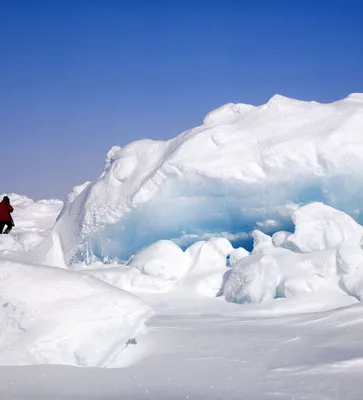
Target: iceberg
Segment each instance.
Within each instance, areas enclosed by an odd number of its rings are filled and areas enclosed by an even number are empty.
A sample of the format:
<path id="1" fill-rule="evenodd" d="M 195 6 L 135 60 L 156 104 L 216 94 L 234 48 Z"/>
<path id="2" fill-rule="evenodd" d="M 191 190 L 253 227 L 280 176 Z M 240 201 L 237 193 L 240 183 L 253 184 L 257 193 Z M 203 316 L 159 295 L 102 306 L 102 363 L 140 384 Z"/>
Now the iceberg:
<path id="1" fill-rule="evenodd" d="M 328 104 L 293 100 L 276 94 L 265 105 L 227 104 L 209 113 L 201 125 L 167 141 L 140 140 L 121 148 L 116 146 L 109 151 L 102 174 L 95 180 L 79 186 L 69 195 L 51 236 L 58 238 L 66 264 L 83 263 L 89 264 L 97 260 L 107 263 L 115 261 L 126 262 L 137 252 L 160 240 L 172 240 L 184 250 L 195 242 L 213 237 L 226 238 L 235 246 L 251 250 L 253 241 L 252 232 L 257 229 L 270 235 L 278 231 L 292 232 L 293 224 L 291 217 L 299 206 L 313 202 L 322 202 L 347 213 L 362 223 L 363 189 L 361 183 L 363 176 L 363 137 L 360 132 L 363 121 L 363 94 L 353 94 L 342 100 Z M 295 239 L 285 246 L 300 246 Z M 274 240 L 285 241 L 281 236 Z"/>

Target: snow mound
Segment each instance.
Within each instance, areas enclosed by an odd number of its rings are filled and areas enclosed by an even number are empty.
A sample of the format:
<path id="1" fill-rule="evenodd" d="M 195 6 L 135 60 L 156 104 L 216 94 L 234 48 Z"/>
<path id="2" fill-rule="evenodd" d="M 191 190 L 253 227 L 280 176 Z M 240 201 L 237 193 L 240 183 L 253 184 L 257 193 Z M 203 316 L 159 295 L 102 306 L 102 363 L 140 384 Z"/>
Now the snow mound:
<path id="1" fill-rule="evenodd" d="M 363 296 L 363 251 L 360 246 L 363 228 L 350 217 L 344 213 L 319 203 L 312 203 L 297 210 L 293 218 L 296 225 L 295 233 L 279 232 L 275 233 L 272 238 L 258 231 L 253 231 L 254 245 L 252 255 L 241 259 L 234 264 L 223 289 L 223 293 L 227 301 L 239 303 L 256 302 L 264 302 L 279 297 L 290 297 L 323 290 L 343 291 L 349 295 L 361 300 Z"/>
<path id="2" fill-rule="evenodd" d="M 23 264 L 0 259 L 0 365 L 63 364 L 87 367 L 91 366 L 106 367 L 117 367 L 122 359 L 122 352 L 127 342 L 143 331 L 145 322 L 152 313 L 150 308 L 137 298 L 121 290 L 106 284 L 95 278 L 75 272 L 54 268 Z"/>
<path id="3" fill-rule="evenodd" d="M 233 250 L 231 243 L 226 238 L 215 238 L 208 241 L 200 241 L 195 243 L 186 250 L 186 254 L 190 257 L 191 261 L 190 265 L 190 269 L 183 282 L 182 289 L 193 292 L 203 296 L 212 297 L 219 295 L 224 282 L 225 276 L 228 272 L 227 263 L 227 258 Z"/>
<path id="4" fill-rule="evenodd" d="M 164 280 L 176 281 L 182 276 L 184 276 L 189 268 L 190 260 L 187 254 L 178 246 L 171 241 L 163 240 L 155 243 L 138 253 L 129 261 L 128 265 L 139 270 L 144 274 L 150 276 L 160 278 Z"/>
<path id="5" fill-rule="evenodd" d="M 215 238 L 207 241 L 196 242 L 185 251 L 170 241 L 158 241 L 135 255 L 126 265 L 120 265 L 107 268 L 99 268 L 83 269 L 82 273 L 94 276 L 110 284 L 131 292 L 151 292 L 155 293 L 168 292 L 175 289 L 180 290 L 181 296 L 197 293 L 202 296 L 212 297 L 217 295 L 220 291 L 225 278 L 225 274 L 229 272 L 227 265 L 227 259 L 233 250 L 232 246 L 226 238 Z"/>
<path id="6" fill-rule="evenodd" d="M 105 262 L 124 261 L 141 249 L 159 240 L 173 239 L 177 244 L 187 237 L 197 241 L 208 235 L 224 237 L 231 236 L 234 247 L 243 247 L 249 250 L 252 244 L 251 232 L 258 228 L 269 234 L 281 230 L 289 231 L 291 227 L 291 215 L 296 204 L 303 205 L 314 201 L 323 202 L 346 212 L 360 220 L 363 201 L 363 190 L 360 184 L 363 178 L 363 137 L 360 132 L 363 121 L 363 97 L 357 95 L 329 104 L 293 100 L 277 95 L 260 107 L 237 104 L 228 104 L 208 114 L 203 125 L 185 132 L 169 141 L 140 140 L 123 148 L 113 147 L 107 156 L 103 173 L 98 179 L 77 188 L 69 197 L 55 227 L 68 264 L 98 260 Z M 336 240 L 330 237 L 326 244 L 330 246 Z"/>
<path id="7" fill-rule="evenodd" d="M 262 302 L 276 298 L 276 291 L 281 279 L 281 274 L 278 263 L 274 257 L 270 256 L 251 256 L 242 260 L 246 260 L 233 269 L 224 288 L 224 294 L 227 301 L 239 303 L 254 302 Z"/>
<path id="8" fill-rule="evenodd" d="M 287 238 L 289 242 L 293 244 L 302 252 L 308 252 L 330 248 L 345 244 L 355 246 L 359 244 L 363 235 L 363 227 L 356 223 L 355 220 L 345 213 L 328 206 L 321 203 L 311 203 L 299 209 L 295 214 L 293 218 L 295 225 L 295 233 Z"/>

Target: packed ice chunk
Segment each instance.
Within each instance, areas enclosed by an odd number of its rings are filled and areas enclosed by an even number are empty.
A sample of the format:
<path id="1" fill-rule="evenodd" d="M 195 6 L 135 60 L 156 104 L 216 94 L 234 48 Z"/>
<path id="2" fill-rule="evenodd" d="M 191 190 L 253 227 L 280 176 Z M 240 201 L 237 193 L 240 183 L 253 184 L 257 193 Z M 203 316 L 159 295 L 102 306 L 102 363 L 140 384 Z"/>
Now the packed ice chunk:
<path id="1" fill-rule="evenodd" d="M 345 213 L 320 203 L 312 203 L 298 209 L 293 216 L 295 224 L 295 232 L 291 234 L 285 231 L 277 232 L 271 237 L 257 230 L 252 233 L 254 244 L 252 255 L 242 259 L 233 265 L 232 271 L 225 282 L 223 292 L 227 301 L 240 303 L 249 302 L 262 302 L 277 297 L 289 297 L 296 296 L 325 289 L 338 291 L 343 289 L 346 293 L 360 300 L 363 295 L 363 252 L 361 248 L 363 228 Z"/>
<path id="2" fill-rule="evenodd" d="M 57 268 L 36 266 L 0 259 L 0 365 L 66 364 L 75 366 L 114 367 L 122 365 L 122 353 L 127 341 L 144 332 L 144 323 L 152 314 L 152 310 L 139 299 L 123 291 L 90 276 Z"/>
<path id="3" fill-rule="evenodd" d="M 80 271 L 84 274 L 94 276 L 110 284 L 131 292 L 166 292 L 179 287 L 183 295 L 189 292 L 196 293 L 205 296 L 215 296 L 220 290 L 223 284 L 224 275 L 230 270 L 227 266 L 227 258 L 233 249 L 229 241 L 224 238 L 216 238 L 206 241 L 199 241 L 190 246 L 185 252 L 171 241 L 158 241 L 135 255 L 126 265 L 113 266 L 109 268 L 95 268 Z"/>
<path id="4" fill-rule="evenodd" d="M 107 156 L 104 169 L 99 178 L 75 190 L 70 197 L 58 219 L 55 229 L 58 234 L 66 263 L 127 261 L 129 257 L 158 240 L 172 240 L 180 244 L 185 237 L 197 241 L 212 236 L 233 237 L 232 246 L 252 249 L 251 232 L 257 228 L 270 235 L 279 230 L 292 231 L 291 215 L 295 204 L 302 205 L 312 202 L 323 202 L 348 213 L 359 221 L 362 221 L 363 188 L 360 184 L 363 178 L 363 137 L 360 132 L 363 121 L 363 96 L 354 96 L 329 104 L 298 101 L 275 95 L 267 104 L 259 106 L 228 104 L 210 113 L 205 119 L 203 125 L 187 131 L 168 141 L 140 140 L 123 148 L 113 147 Z M 338 236 L 324 238 L 325 246 L 332 246 L 342 239 L 351 240 L 342 230 Z M 303 247 L 312 245 L 320 248 L 317 243 L 304 242 Z M 183 249 L 192 244 L 188 242 Z"/>
<path id="5" fill-rule="evenodd" d="M 195 243 L 186 250 L 186 254 L 191 258 L 191 266 L 189 271 L 183 282 L 183 286 L 186 290 L 190 290 L 203 296 L 213 297 L 220 294 L 223 289 L 224 280 L 230 269 L 227 266 L 227 258 L 233 250 L 231 243 L 226 238 L 215 238 L 208 241 L 200 241 Z"/>
<path id="6" fill-rule="evenodd" d="M 296 246 L 302 252 L 308 252 L 330 248 L 345 244 L 353 246 L 360 244 L 363 234 L 363 227 L 356 222 L 352 217 L 343 212 L 321 203 L 311 203 L 297 210 L 293 218 L 295 225 L 295 234 L 288 236 L 288 241 Z"/>
<path id="7" fill-rule="evenodd" d="M 262 256 L 258 255 L 252 255 L 241 260 L 232 270 L 224 287 L 224 295 L 226 300 L 230 302 L 242 303 L 257 302 L 262 302 L 274 299 L 276 295 L 277 288 L 281 280 L 281 273 L 277 262 L 274 257 L 267 255 Z"/>
<path id="8" fill-rule="evenodd" d="M 363 251 L 361 245 L 363 227 L 358 224 L 347 214 L 320 203 L 313 203 L 299 208 L 294 215 L 295 230 L 293 234 L 283 231 L 275 233 L 272 238 L 259 231 L 253 231 L 254 247 L 252 255 L 241 260 L 234 265 L 224 286 L 224 294 L 227 301 L 239 302 L 259 302 L 271 299 L 273 294 L 277 297 L 290 297 L 318 291 L 323 289 L 334 290 L 343 290 L 348 294 L 361 300 L 363 295 Z M 278 266 L 279 274 L 270 265 Z M 274 280 L 272 276 L 280 276 Z M 268 255 L 267 259 L 263 258 Z"/>
<path id="9" fill-rule="evenodd" d="M 278 231 L 272 235 L 272 242 L 276 247 L 280 247 L 288 249 L 295 251 L 295 250 L 299 251 L 296 245 L 290 241 L 290 237 L 292 236 L 291 232 L 283 231 Z"/>
<path id="10" fill-rule="evenodd" d="M 272 237 L 258 230 L 255 230 L 251 233 L 254 241 L 252 254 L 269 254 L 274 249 L 274 245 L 272 241 Z"/>
<path id="11" fill-rule="evenodd" d="M 229 275 L 224 287 L 224 295 L 227 301 L 239 303 L 254 302 L 262 302 L 274 299 L 276 297 L 289 297 L 298 296 L 307 293 L 316 292 L 322 289 L 330 289 L 339 290 L 339 278 L 336 271 L 336 251 L 332 249 L 303 254 L 295 253 L 287 249 L 281 248 L 270 254 L 255 254 L 243 259 L 235 265 Z"/>
<path id="12" fill-rule="evenodd" d="M 188 254 L 184 253 L 181 248 L 171 241 L 165 240 L 160 240 L 138 253 L 128 262 L 128 266 L 138 269 L 143 274 L 153 277 L 174 281 L 185 275 L 190 267 L 190 258 Z"/>
<path id="13" fill-rule="evenodd" d="M 235 265 L 238 261 L 245 257 L 249 256 L 249 252 L 245 249 L 241 247 L 234 249 L 230 252 L 229 258 L 229 262 L 231 266 Z"/>

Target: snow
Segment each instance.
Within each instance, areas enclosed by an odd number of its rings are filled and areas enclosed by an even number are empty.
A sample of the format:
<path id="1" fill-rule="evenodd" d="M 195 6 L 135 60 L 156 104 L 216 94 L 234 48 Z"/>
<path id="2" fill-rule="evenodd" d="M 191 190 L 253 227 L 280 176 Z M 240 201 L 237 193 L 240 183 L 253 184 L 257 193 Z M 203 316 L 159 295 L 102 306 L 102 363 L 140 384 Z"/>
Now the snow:
<path id="1" fill-rule="evenodd" d="M 23 195 L 13 194 L 7 194 L 11 198 L 11 203 L 14 207 L 14 211 L 12 215 L 15 222 L 15 226 L 12 231 L 12 236 L 17 245 L 7 246 L 7 250 L 11 250 L 11 247 L 17 251 L 21 250 L 28 251 L 32 250 L 42 243 L 52 227 L 53 227 L 56 218 L 63 206 L 63 202 L 59 200 L 41 200 L 36 202 Z M 1 242 L 6 239 L 0 237 L 0 250 L 2 250 Z M 2 199 L 6 194 L 0 194 L 0 199 Z"/>
<path id="2" fill-rule="evenodd" d="M 189 267 L 190 261 L 188 255 L 183 252 L 179 246 L 178 246 L 171 241 L 162 240 L 164 241 L 159 241 L 153 244 L 144 250 L 138 253 L 129 261 L 128 265 L 139 270 L 144 274 L 162 279 L 174 281 L 185 275 Z"/>
<path id="3" fill-rule="evenodd" d="M 185 293 L 198 294 L 202 296 L 214 297 L 220 292 L 225 276 L 230 271 L 227 267 L 227 258 L 233 250 L 232 246 L 226 238 L 216 238 L 206 241 L 198 241 L 184 251 L 171 241 L 158 241 L 138 253 L 125 265 L 115 264 L 108 268 L 100 267 L 97 263 L 93 264 L 96 268 L 88 269 L 87 267 L 80 270 L 83 274 L 88 274 L 127 291 L 156 293 L 169 292 L 174 289 L 179 289 L 185 296 Z"/>
<path id="4" fill-rule="evenodd" d="M 55 268 L 16 263 L 0 259 L 0 365 L 63 364 L 78 366 L 119 366 L 123 348 L 128 341 L 136 336 L 143 330 L 144 322 L 151 314 L 150 308 L 133 296 L 116 288 L 91 277 Z"/>
<path id="5" fill-rule="evenodd" d="M 183 298 L 170 294 L 155 297 L 145 296 L 144 300 L 152 305 L 156 313 L 149 323 L 150 333 L 141 337 L 137 344 L 128 346 L 124 354 L 144 353 L 136 363 L 122 369 L 78 368 L 56 366 L 18 367 L 0 367 L 0 397 L 8 400 L 19 399 L 33 400 L 114 399 L 206 399 L 258 399 L 263 400 L 284 399 L 360 399 L 363 388 L 361 374 L 363 347 L 361 338 L 362 322 L 362 306 L 349 297 L 327 292 L 321 296 L 302 298 L 293 303 L 287 299 L 279 299 L 261 308 L 262 304 L 240 305 L 231 304 L 215 298 Z"/>
<path id="6" fill-rule="evenodd" d="M 237 248 L 230 251 L 229 258 L 230 265 L 232 266 L 241 259 L 245 257 L 249 256 L 249 252 L 245 249 L 241 247 Z"/>
<path id="7" fill-rule="evenodd" d="M 347 244 L 354 246 L 359 244 L 363 235 L 363 227 L 354 221 L 355 220 L 343 212 L 336 210 L 321 203 L 312 203 L 299 209 L 294 215 L 295 231 L 294 235 L 288 236 L 288 241 L 295 245 L 301 252 L 310 252 L 316 250 L 321 250 L 329 248 L 333 248 L 338 245 Z"/>
<path id="8" fill-rule="evenodd" d="M 224 238 L 216 238 L 206 241 L 200 241 L 195 243 L 186 250 L 191 260 L 191 266 L 189 271 L 182 284 L 184 291 L 190 292 L 209 297 L 214 297 L 220 294 L 220 291 L 223 285 L 225 274 L 229 272 L 226 266 L 227 262 L 227 258 L 233 249 L 232 246 L 228 240 Z"/>
<path id="9" fill-rule="evenodd" d="M 229 276 L 224 288 L 224 296 L 227 301 L 239 303 L 256 302 L 256 303 L 274 299 L 277 293 L 277 288 L 281 280 L 281 274 L 279 269 L 279 265 L 275 258 L 271 256 L 251 256 L 246 259 L 248 261 L 236 265 Z"/>
<path id="10" fill-rule="evenodd" d="M 295 223 L 295 233 L 277 232 L 271 237 L 259 231 L 253 231 L 254 247 L 251 256 L 245 257 L 233 264 L 233 268 L 224 286 L 223 293 L 227 301 L 239 303 L 271 301 L 277 297 L 290 297 L 317 291 L 326 288 L 338 291 L 343 289 L 347 294 L 354 296 L 360 300 L 363 294 L 363 252 L 360 246 L 363 234 L 363 227 L 359 225 L 350 217 L 342 212 L 320 203 L 312 203 L 298 209 L 292 218 Z M 296 247 L 286 246 L 286 242 Z"/>
<path id="11" fill-rule="evenodd" d="M 291 217 L 297 206 L 315 201 L 321 202 L 346 212 L 360 221 L 363 193 L 360 183 L 363 177 L 363 139 L 360 133 L 363 120 L 363 95 L 356 94 L 330 104 L 299 101 L 276 95 L 263 105 L 228 104 L 209 113 L 201 126 L 191 129 L 168 141 L 140 140 L 122 148 L 114 146 L 107 156 L 104 169 L 99 178 L 78 187 L 71 194 L 56 225 L 67 264 L 99 261 L 106 262 L 125 262 L 138 251 L 159 240 L 172 240 L 185 249 L 194 242 L 210 237 L 233 237 L 232 245 L 250 250 L 252 246 L 251 232 L 257 228 L 269 234 L 281 230 L 290 231 Z"/>
<path id="12" fill-rule="evenodd" d="M 0 398 L 39 400 L 176 398 L 181 399 L 359 399 L 363 390 L 361 375 L 363 360 L 362 330 L 363 264 L 362 190 L 360 185 L 363 160 L 361 129 L 363 114 L 363 95 L 355 94 L 332 104 L 296 101 L 276 95 L 266 104 L 258 107 L 240 104 L 228 104 L 208 114 L 201 126 L 186 132 L 169 141 L 140 140 L 123 148 L 115 146 L 108 153 L 100 178 L 74 188 L 65 204 L 57 200 L 36 202 L 10 193 L 16 226 L 10 235 L 0 236 Z"/>

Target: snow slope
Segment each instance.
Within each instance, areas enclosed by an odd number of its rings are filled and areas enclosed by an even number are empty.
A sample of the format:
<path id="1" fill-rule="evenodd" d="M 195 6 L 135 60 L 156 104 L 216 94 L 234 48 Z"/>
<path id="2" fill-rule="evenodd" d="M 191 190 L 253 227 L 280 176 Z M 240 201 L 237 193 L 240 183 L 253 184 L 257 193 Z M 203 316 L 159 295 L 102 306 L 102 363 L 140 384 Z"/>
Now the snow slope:
<path id="1" fill-rule="evenodd" d="M 347 212 L 360 220 L 363 192 L 360 183 L 363 177 L 363 138 L 361 132 L 363 121 L 363 94 L 352 94 L 345 99 L 329 104 L 298 101 L 275 95 L 266 104 L 257 107 L 241 104 L 228 104 L 208 114 L 201 126 L 187 131 L 168 141 L 141 140 L 130 144 L 124 148 L 113 147 L 107 155 L 104 171 L 98 179 L 75 188 L 63 210 L 55 228 L 65 255 L 65 263 L 122 260 L 126 260 L 139 250 L 160 239 L 171 239 L 181 245 L 209 237 L 220 236 L 230 239 L 234 245 L 250 248 L 252 241 L 250 234 L 255 228 L 268 232 L 291 228 L 291 216 L 297 205 L 314 201 L 322 201 Z"/>
<path id="2" fill-rule="evenodd" d="M 64 364 L 78 366 L 119 366 L 122 361 L 122 352 L 127 342 L 142 332 L 145 320 L 151 315 L 151 309 L 140 300 L 131 295 L 92 277 L 61 269 L 34 265 L 22 264 L 0 258 L 0 365 L 55 364 Z"/>
<path id="3" fill-rule="evenodd" d="M 30 263 L 40 256 L 39 246 L 43 249 L 42 243 L 50 233 L 63 203 L 57 200 L 44 200 L 36 202 L 24 196 L 9 194 L 14 210 L 15 227 L 9 235 L 0 235 L 0 365 L 64 364 L 78 366 L 120 366 L 125 362 L 123 354 L 127 342 L 144 331 L 144 323 L 152 313 L 151 309 L 140 300 L 134 296 L 92 277 L 56 268 Z M 54 253 L 54 260 L 60 255 Z"/>

